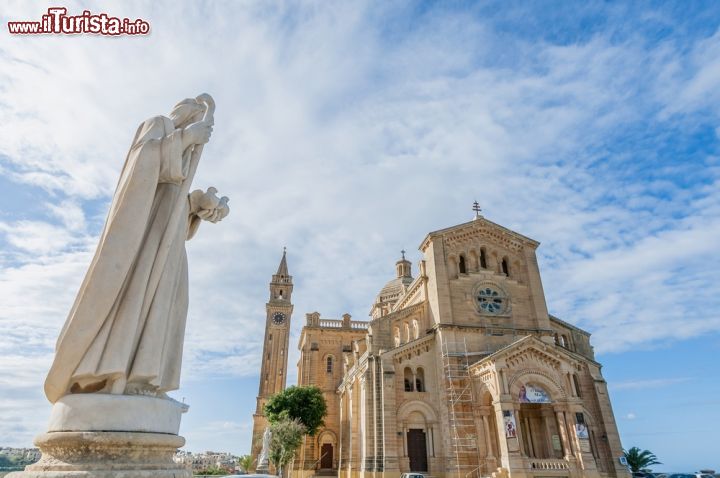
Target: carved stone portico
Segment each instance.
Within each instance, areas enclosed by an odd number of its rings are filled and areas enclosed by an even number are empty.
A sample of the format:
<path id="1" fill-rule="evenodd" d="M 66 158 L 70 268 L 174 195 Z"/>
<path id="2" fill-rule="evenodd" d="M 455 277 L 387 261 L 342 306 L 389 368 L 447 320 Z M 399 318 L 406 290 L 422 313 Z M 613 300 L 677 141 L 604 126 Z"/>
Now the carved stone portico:
<path id="1" fill-rule="evenodd" d="M 596 461 L 597 445 L 594 441 L 601 437 L 607 438 L 607 431 L 593 418 L 597 410 L 588 410 L 587 406 L 578 395 L 573 382 L 572 375 L 582 370 L 585 359 L 581 360 L 569 351 L 548 344 L 533 336 L 527 336 L 470 366 L 477 395 L 491 397 L 496 423 L 502 423 L 509 411 L 514 418 L 517 432 L 515 437 L 507 437 L 504 427 L 499 427 L 495 437 L 500 444 L 501 462 L 499 466 L 513 471 L 512 476 L 534 476 L 539 473 L 545 476 L 578 476 L 589 477 L 600 476 Z M 547 398 L 534 403 L 523 398 L 527 387 L 546 392 Z M 577 428 L 581 421 L 588 433 L 579 437 Z M 489 417 L 481 413 L 481 430 Z"/>

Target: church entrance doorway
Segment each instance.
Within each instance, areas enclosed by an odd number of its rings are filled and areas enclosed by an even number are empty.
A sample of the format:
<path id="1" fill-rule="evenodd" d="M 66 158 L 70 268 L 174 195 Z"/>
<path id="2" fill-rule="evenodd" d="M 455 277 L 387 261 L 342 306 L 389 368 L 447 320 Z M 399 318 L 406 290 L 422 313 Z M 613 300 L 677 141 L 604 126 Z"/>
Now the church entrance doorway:
<path id="1" fill-rule="evenodd" d="M 425 431 L 421 429 L 409 429 L 407 433 L 408 451 L 410 471 L 419 472 L 428 471 L 427 460 L 426 435 Z"/>
<path id="2" fill-rule="evenodd" d="M 529 457 L 542 459 L 553 458 L 563 458 L 563 452 L 561 444 L 560 433 L 552 406 L 549 404 L 532 404 L 522 403 L 518 411 L 519 422 L 517 427 L 521 429 L 524 454 Z"/>
<path id="3" fill-rule="evenodd" d="M 320 469 L 333 469 L 333 463 L 334 459 L 333 454 L 333 444 L 323 444 L 321 447 L 321 452 Z"/>

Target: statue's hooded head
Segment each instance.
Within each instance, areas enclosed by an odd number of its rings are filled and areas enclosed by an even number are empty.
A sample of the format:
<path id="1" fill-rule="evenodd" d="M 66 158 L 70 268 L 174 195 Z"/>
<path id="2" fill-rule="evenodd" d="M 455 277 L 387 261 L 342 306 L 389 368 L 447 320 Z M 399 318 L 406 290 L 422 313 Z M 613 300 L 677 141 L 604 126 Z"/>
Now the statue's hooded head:
<path id="1" fill-rule="evenodd" d="M 173 121 L 175 128 L 183 128 L 193 123 L 201 120 L 206 108 L 195 99 L 189 98 L 181 101 L 174 107 L 169 116 L 172 121 Z"/>

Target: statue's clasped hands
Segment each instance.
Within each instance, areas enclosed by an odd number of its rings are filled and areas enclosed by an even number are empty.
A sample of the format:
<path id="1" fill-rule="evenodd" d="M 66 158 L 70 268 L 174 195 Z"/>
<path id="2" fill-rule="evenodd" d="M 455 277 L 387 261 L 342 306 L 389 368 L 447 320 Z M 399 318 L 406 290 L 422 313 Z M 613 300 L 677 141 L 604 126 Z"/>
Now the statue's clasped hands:
<path id="1" fill-rule="evenodd" d="M 199 145 L 207 143 L 211 136 L 213 129 L 212 121 L 202 120 L 191 124 L 185 128 L 182 133 L 182 137 L 183 147 L 186 148 L 192 145 Z"/>
<path id="2" fill-rule="evenodd" d="M 216 195 L 217 189 L 213 187 L 209 187 L 205 193 L 199 189 L 191 192 L 189 196 L 190 202 L 190 209 L 191 213 L 196 215 L 202 219 L 214 223 L 219 222 L 229 214 L 229 210 L 228 203 L 229 199 L 226 195 L 220 198 Z"/>

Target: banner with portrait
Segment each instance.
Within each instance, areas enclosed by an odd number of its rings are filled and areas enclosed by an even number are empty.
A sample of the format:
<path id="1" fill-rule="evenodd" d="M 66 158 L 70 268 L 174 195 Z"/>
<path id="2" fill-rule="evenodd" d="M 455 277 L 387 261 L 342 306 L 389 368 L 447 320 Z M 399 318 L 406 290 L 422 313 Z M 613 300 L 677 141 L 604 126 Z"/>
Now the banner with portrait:
<path id="1" fill-rule="evenodd" d="M 576 412 L 576 422 L 575 427 L 576 435 L 578 439 L 589 439 L 589 434 L 587 426 L 584 418 L 584 414 L 580 412 Z"/>
<path id="2" fill-rule="evenodd" d="M 521 403 L 551 403 L 550 397 L 546 391 L 542 388 L 536 385 L 529 384 L 521 385 L 520 391 L 518 395 L 518 401 Z"/>
<path id="3" fill-rule="evenodd" d="M 515 418 L 512 410 L 503 410 L 503 417 L 505 434 L 506 438 L 517 438 L 517 432 Z"/>

